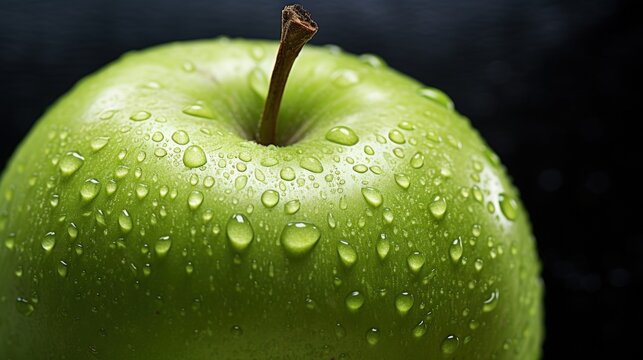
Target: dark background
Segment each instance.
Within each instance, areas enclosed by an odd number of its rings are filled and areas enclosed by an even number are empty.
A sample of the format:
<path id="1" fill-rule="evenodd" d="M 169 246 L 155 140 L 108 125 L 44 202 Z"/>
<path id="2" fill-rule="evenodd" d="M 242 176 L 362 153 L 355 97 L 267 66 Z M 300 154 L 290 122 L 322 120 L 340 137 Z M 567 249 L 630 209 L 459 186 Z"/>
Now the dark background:
<path id="1" fill-rule="evenodd" d="M 433 1 L 429 0 L 303 1 L 322 28 L 312 43 L 333 43 L 353 53 L 371 52 L 382 56 L 392 67 L 450 94 L 458 110 L 469 117 L 507 166 L 531 215 L 542 261 L 546 293 L 547 338 L 545 344 L 545 358 L 622 357 L 640 345 L 643 300 L 634 293 L 641 287 L 643 268 L 643 246 L 641 216 L 640 156 L 636 153 L 638 133 L 634 130 L 642 117 L 634 111 L 641 102 L 640 67 L 643 63 L 643 22 L 634 1 L 598 0 L 575 1 L 479 0 Z M 94 71 L 126 52 L 170 41 L 221 36 L 277 39 L 279 35 L 279 13 L 284 1 L 197 0 L 112 1 L 64 0 L 53 1 L 1 0 L 0 11 L 0 166 L 4 166 L 12 151 L 45 109 L 82 77 Z"/>

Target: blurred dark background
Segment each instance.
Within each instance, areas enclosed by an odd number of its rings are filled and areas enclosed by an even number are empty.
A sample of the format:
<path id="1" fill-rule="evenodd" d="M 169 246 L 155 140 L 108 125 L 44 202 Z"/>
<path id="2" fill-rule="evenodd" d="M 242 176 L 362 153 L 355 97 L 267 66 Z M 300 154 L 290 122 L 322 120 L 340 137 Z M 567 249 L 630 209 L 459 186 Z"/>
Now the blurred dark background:
<path id="1" fill-rule="evenodd" d="M 530 211 L 542 261 L 546 293 L 547 338 L 545 344 L 545 358 L 624 358 L 638 345 L 641 323 L 641 297 L 637 296 L 643 273 L 643 246 L 641 226 L 640 175 L 641 159 L 636 150 L 641 99 L 641 67 L 643 63 L 643 23 L 635 1 L 601 0 L 568 1 L 472 0 L 435 1 L 431 0 L 302 1 L 322 26 L 313 44 L 333 43 L 353 53 L 371 52 L 382 56 L 391 66 L 423 82 L 445 90 L 499 154 L 522 193 L 523 200 Z M 18 143 L 46 108 L 83 76 L 93 72 L 125 52 L 171 41 L 212 37 L 223 34 L 235 37 L 279 39 L 278 13 L 284 1 L 193 0 L 174 1 L 2 0 L 0 4 L 0 106 L 2 110 L 0 144 L 0 166 L 4 166 Z"/>

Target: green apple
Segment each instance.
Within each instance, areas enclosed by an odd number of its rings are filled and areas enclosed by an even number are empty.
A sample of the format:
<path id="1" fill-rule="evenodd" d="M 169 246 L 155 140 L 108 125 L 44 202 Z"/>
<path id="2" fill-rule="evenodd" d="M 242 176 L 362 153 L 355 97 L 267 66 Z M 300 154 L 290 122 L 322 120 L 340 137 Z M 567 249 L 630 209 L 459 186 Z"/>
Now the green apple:
<path id="1" fill-rule="evenodd" d="M 273 42 L 223 38 L 165 45 L 129 54 L 80 82 L 47 111 L 17 150 L 3 174 L 0 191 L 0 359 L 380 359 L 537 359 L 542 339 L 542 282 L 528 216 L 498 159 L 445 94 L 390 69 L 375 55 L 350 56 L 335 47 L 306 47 L 296 62 L 283 97 L 274 145 L 265 146 L 254 141 L 278 44 Z"/>

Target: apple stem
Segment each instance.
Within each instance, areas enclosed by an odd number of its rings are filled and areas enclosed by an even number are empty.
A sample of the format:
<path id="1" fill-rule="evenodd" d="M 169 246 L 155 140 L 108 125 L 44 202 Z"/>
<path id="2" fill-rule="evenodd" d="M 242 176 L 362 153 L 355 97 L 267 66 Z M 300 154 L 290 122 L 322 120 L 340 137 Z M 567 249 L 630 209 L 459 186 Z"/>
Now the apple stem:
<path id="1" fill-rule="evenodd" d="M 300 5 L 288 5 L 282 11 L 282 18 L 280 43 L 270 82 L 269 88 L 264 108 L 259 124 L 257 135 L 257 142 L 264 145 L 275 144 L 275 139 L 278 115 L 283 94 L 290 71 L 298 55 L 306 43 L 314 36 L 318 29 L 317 25 L 312 19 L 310 13 Z"/>

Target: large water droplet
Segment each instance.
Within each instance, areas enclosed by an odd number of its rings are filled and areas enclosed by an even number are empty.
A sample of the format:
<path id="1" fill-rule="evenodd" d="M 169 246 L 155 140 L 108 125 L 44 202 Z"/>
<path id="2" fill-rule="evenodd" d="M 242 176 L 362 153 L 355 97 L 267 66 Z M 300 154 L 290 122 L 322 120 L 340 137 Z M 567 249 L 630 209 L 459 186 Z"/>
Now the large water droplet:
<path id="1" fill-rule="evenodd" d="M 188 133 L 182 130 L 178 130 L 173 133 L 171 137 L 174 142 L 180 145 L 184 145 L 188 143 L 190 140 Z"/>
<path id="2" fill-rule="evenodd" d="M 313 224 L 302 222 L 291 222 L 286 225 L 282 231 L 280 237 L 281 243 L 288 255 L 294 257 L 300 257 L 309 253 L 317 243 L 321 236 L 320 230 Z"/>
<path id="3" fill-rule="evenodd" d="M 90 144 L 91 147 L 93 152 L 97 152 L 105 147 L 108 143 L 110 139 L 111 138 L 104 136 L 100 136 L 102 137 L 97 137 L 92 140 Z"/>
<path id="4" fill-rule="evenodd" d="M 459 340 L 458 336 L 454 335 L 449 335 L 442 341 L 441 345 L 441 349 L 443 354 L 448 355 L 452 354 L 456 352 L 459 346 Z"/>
<path id="5" fill-rule="evenodd" d="M 204 198 L 204 194 L 200 191 L 196 190 L 194 190 L 190 192 L 187 202 L 191 210 L 195 210 L 199 208 L 203 202 Z"/>
<path id="6" fill-rule="evenodd" d="M 131 217 L 131 216 L 127 210 L 121 210 L 123 211 L 119 214 L 118 221 L 119 226 L 122 232 L 127 233 L 128 233 L 132 230 L 133 226 L 133 221 Z"/>
<path id="7" fill-rule="evenodd" d="M 416 152 L 413 156 L 410 161 L 410 165 L 414 168 L 417 169 L 421 168 L 424 164 L 424 155 L 420 152 Z"/>
<path id="8" fill-rule="evenodd" d="M 242 214 L 233 214 L 228 221 L 226 227 L 226 233 L 232 248 L 238 252 L 242 252 L 248 248 L 254 238 L 254 230 L 248 219 Z"/>
<path id="9" fill-rule="evenodd" d="M 356 263 L 358 256 L 356 251 L 354 247 L 344 240 L 340 240 L 337 249 L 338 254 L 341 261 L 344 266 L 348 268 L 352 267 Z"/>
<path id="10" fill-rule="evenodd" d="M 156 253 L 159 257 L 162 257 L 166 255 L 169 251 L 171 247 L 172 243 L 170 236 L 161 236 L 156 242 L 154 246 L 154 249 Z"/>
<path id="11" fill-rule="evenodd" d="M 353 313 L 357 312 L 361 309 L 365 302 L 365 300 L 364 295 L 360 293 L 362 292 L 356 291 L 351 291 L 353 292 L 349 293 L 345 299 L 345 303 L 346 307 L 349 311 Z"/>
<path id="12" fill-rule="evenodd" d="M 185 150 L 183 158 L 183 162 L 186 167 L 191 168 L 196 168 L 202 166 L 207 163 L 207 159 L 205 153 L 202 148 L 196 145 L 191 145 Z"/>
<path id="13" fill-rule="evenodd" d="M 59 168 L 63 176 L 69 176 L 76 172 L 84 163 L 85 158 L 77 152 L 67 152 L 62 158 L 59 162 Z"/>
<path id="14" fill-rule="evenodd" d="M 435 196 L 432 202 L 429 206 L 430 211 L 433 216 L 437 219 L 441 219 L 444 215 L 446 212 L 447 208 L 447 204 L 446 200 L 442 197 L 438 195 L 439 196 Z"/>
<path id="15" fill-rule="evenodd" d="M 395 174 L 394 176 L 395 180 L 398 185 L 399 186 L 404 189 L 408 189 L 410 185 L 410 181 L 409 177 L 404 174 Z"/>
<path id="16" fill-rule="evenodd" d="M 424 97 L 431 100 L 448 109 L 453 111 L 454 106 L 453 102 L 445 93 L 438 89 L 430 87 L 426 87 L 419 90 L 419 94 Z"/>
<path id="17" fill-rule="evenodd" d="M 96 198 L 99 193 L 101 189 L 101 183 L 96 179 L 92 178 L 86 180 L 82 185 L 80 190 L 80 194 L 83 201 L 89 202 Z"/>
<path id="18" fill-rule="evenodd" d="M 278 204 L 279 200 L 279 194 L 277 191 L 273 190 L 266 190 L 261 196 L 261 201 L 263 205 L 267 208 L 272 208 Z"/>
<path id="19" fill-rule="evenodd" d="M 457 263 L 461 258 L 463 254 L 463 245 L 461 239 L 462 238 L 455 238 L 457 239 L 453 240 L 449 248 L 449 253 L 451 260 L 455 263 Z"/>
<path id="20" fill-rule="evenodd" d="M 399 314 L 402 316 L 406 315 L 410 311 L 414 304 L 414 296 L 406 291 L 404 291 L 397 296 L 395 300 L 395 306 Z"/>
<path id="21" fill-rule="evenodd" d="M 323 172 L 323 167 L 321 163 L 318 159 L 311 157 L 306 157 L 300 161 L 300 166 L 303 168 L 310 171 L 315 173 L 319 173 Z"/>
<path id="22" fill-rule="evenodd" d="M 284 210 L 286 214 L 290 215 L 294 214 L 299 211 L 300 207 L 300 201 L 298 200 L 292 200 L 287 202 L 284 206 Z"/>
<path id="23" fill-rule="evenodd" d="M 237 176 L 235 180 L 235 189 L 238 191 L 244 189 L 247 184 L 248 180 L 248 177 L 245 175 L 239 175 L 241 176 Z"/>
<path id="24" fill-rule="evenodd" d="M 404 144 L 406 141 L 404 136 L 399 130 L 395 129 L 389 131 L 388 136 L 391 141 L 398 144 Z"/>
<path id="25" fill-rule="evenodd" d="M 56 243 L 56 236 L 55 232 L 47 232 L 41 241 L 41 247 L 47 252 L 51 252 L 54 247 L 55 247 Z"/>
<path id="26" fill-rule="evenodd" d="M 376 189 L 371 187 L 365 187 L 361 189 L 362 194 L 367 203 L 371 206 L 376 208 L 382 205 L 383 201 L 383 199 L 382 195 L 379 190 Z"/>
<path id="27" fill-rule="evenodd" d="M 502 193 L 499 196 L 499 204 L 502 212 L 507 219 L 512 221 L 516 219 L 518 214 L 518 205 L 516 200 L 512 197 L 506 194 Z"/>
<path id="28" fill-rule="evenodd" d="M 420 252 L 416 251 L 410 254 L 407 258 L 407 264 L 410 271 L 415 274 L 419 273 L 423 267 L 426 261 L 426 260 L 425 256 Z"/>
<path id="29" fill-rule="evenodd" d="M 359 137 L 356 134 L 351 128 L 344 126 L 339 126 L 331 128 L 326 134 L 325 138 L 330 141 L 342 145 L 351 146 L 355 144 L 359 141 Z"/>

